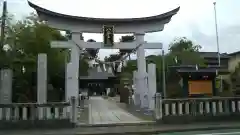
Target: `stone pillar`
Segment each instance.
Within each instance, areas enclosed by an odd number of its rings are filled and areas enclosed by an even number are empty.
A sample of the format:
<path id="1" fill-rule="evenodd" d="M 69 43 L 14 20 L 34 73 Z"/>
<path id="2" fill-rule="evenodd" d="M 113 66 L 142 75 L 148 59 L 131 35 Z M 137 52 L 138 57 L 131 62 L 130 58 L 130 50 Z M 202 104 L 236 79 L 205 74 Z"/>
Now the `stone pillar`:
<path id="1" fill-rule="evenodd" d="M 134 102 L 135 106 L 139 107 L 140 105 L 140 94 L 139 89 L 137 83 L 138 82 L 137 79 L 137 71 L 135 71 L 137 70 L 133 71 L 133 83 L 135 87 L 134 94 Z"/>
<path id="2" fill-rule="evenodd" d="M 82 33 L 80 32 L 72 32 L 72 41 L 76 42 L 74 43 L 80 43 L 78 44 L 74 44 L 71 49 L 71 64 L 72 62 L 71 71 L 71 76 L 72 78 L 71 85 L 72 83 L 71 88 L 72 86 L 71 91 L 73 91 L 72 95 L 70 96 L 73 96 L 77 98 L 78 98 L 79 90 L 79 67 L 80 53 L 81 49 L 80 51 L 80 46 L 81 42 L 85 42 L 82 39 Z M 78 99 L 77 101 L 79 101 Z"/>
<path id="3" fill-rule="evenodd" d="M 149 100 L 149 108 L 150 110 L 154 110 L 155 106 L 154 95 L 155 97 L 157 87 L 156 84 L 156 65 L 152 63 L 150 64 L 148 64 L 148 82 L 149 94 L 148 92 Z"/>
<path id="4" fill-rule="evenodd" d="M 65 94 L 65 101 L 67 102 L 71 102 L 71 98 L 74 97 L 74 99 L 77 99 L 78 95 L 78 91 L 76 91 L 75 86 L 76 88 L 73 78 L 74 78 L 73 74 L 74 76 L 74 72 L 72 72 L 73 70 L 72 68 L 73 64 L 71 63 L 67 63 L 66 68 L 66 77 L 65 81 L 66 79 Z M 67 115 L 70 116 L 71 112 L 71 107 L 69 107 L 71 106 L 67 107 Z"/>
<path id="5" fill-rule="evenodd" d="M 139 91 L 140 95 L 141 104 L 141 108 L 148 108 L 148 99 L 145 99 L 149 97 L 147 95 L 148 91 L 147 82 L 146 63 L 145 56 L 144 46 L 142 44 L 137 50 L 137 65 L 138 69 L 137 78 L 137 91 Z M 146 34 L 135 34 L 136 38 L 136 42 L 138 43 L 137 46 L 144 42 L 144 35 Z"/>
<path id="6" fill-rule="evenodd" d="M 67 84 L 66 89 L 66 101 L 69 101 L 72 96 L 75 96 L 73 97 L 78 98 L 79 93 L 78 82 L 78 71 L 77 73 L 73 71 L 75 70 L 76 72 L 75 66 L 74 68 L 75 64 L 73 63 L 68 63 L 66 69 L 66 86 Z"/>
<path id="7" fill-rule="evenodd" d="M 13 74 L 11 69 L 2 69 L 1 72 L 1 82 L 0 97 L 0 104 L 8 104 L 12 103 L 12 78 Z"/>
<path id="8" fill-rule="evenodd" d="M 71 118 L 71 122 L 74 124 L 78 123 L 77 122 L 77 113 L 78 115 L 77 110 L 77 103 L 78 105 L 77 98 L 74 96 L 73 95 L 70 99 L 71 107 L 71 113 L 70 114 Z"/>
<path id="9" fill-rule="evenodd" d="M 161 93 L 156 93 L 155 98 L 155 119 L 158 120 L 162 119 L 163 115 L 162 102 L 162 98 Z"/>
<path id="10" fill-rule="evenodd" d="M 67 63 L 66 65 L 66 69 L 65 72 L 66 70 L 65 77 L 65 101 L 67 102 L 71 101 L 70 100 L 71 95 L 73 95 L 72 92 L 73 94 L 72 90 L 73 92 L 72 85 L 72 80 L 71 69 L 72 63 Z"/>
<path id="11" fill-rule="evenodd" d="M 130 87 L 129 91 L 128 102 L 129 105 L 133 105 L 132 100 L 133 102 L 132 96 L 133 92 L 132 94 L 132 89 Z"/>
<path id="12" fill-rule="evenodd" d="M 111 91 L 110 88 L 106 88 L 107 96 L 108 96 Z"/>
<path id="13" fill-rule="evenodd" d="M 47 102 L 47 55 L 45 54 L 38 54 L 38 59 L 37 76 L 37 101 L 39 104 L 43 104 Z"/>
<path id="14" fill-rule="evenodd" d="M 38 104 L 42 104 L 47 103 L 47 84 L 48 86 L 47 77 L 47 55 L 42 53 L 43 54 L 38 54 L 38 58 L 37 75 L 37 102 Z M 38 108 L 38 115 L 39 119 L 45 118 L 44 117 L 44 108 L 40 107 L 42 108 Z"/>
<path id="15" fill-rule="evenodd" d="M 74 91 L 72 92 L 76 94 L 70 96 L 75 96 L 76 98 L 78 97 L 79 89 L 79 63 L 80 51 L 78 47 L 77 46 L 73 46 L 75 47 L 72 47 L 71 52 L 71 70 L 67 72 L 71 72 L 70 74 L 72 78 L 72 82 L 71 82 L 72 84 L 71 89 Z"/>

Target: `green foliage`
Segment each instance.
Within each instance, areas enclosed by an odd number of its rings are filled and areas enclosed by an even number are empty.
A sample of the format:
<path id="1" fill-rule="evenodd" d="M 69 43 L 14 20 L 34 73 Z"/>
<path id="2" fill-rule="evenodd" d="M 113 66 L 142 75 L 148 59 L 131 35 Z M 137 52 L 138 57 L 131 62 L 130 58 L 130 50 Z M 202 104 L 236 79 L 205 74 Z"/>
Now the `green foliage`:
<path id="1" fill-rule="evenodd" d="M 137 61 L 135 60 L 130 60 L 128 61 L 127 62 L 127 66 L 125 67 L 123 67 L 123 72 L 131 73 L 135 70 L 137 70 Z"/>
<path id="2" fill-rule="evenodd" d="M 238 64 L 235 68 L 234 73 L 233 71 L 230 75 L 230 79 L 232 83 L 232 88 L 235 93 L 239 95 L 240 93 L 240 84 L 239 86 L 240 82 L 240 63 L 238 63 Z"/>
<path id="3" fill-rule="evenodd" d="M 99 49 L 86 48 L 87 53 L 92 57 L 89 57 L 89 59 L 93 59 L 96 58 L 99 52 Z M 90 39 L 86 42 L 97 42 L 95 40 L 91 39 Z"/>
<path id="4" fill-rule="evenodd" d="M 182 38 L 176 38 L 169 46 L 169 48 L 170 52 L 174 53 L 178 53 L 183 51 L 198 52 L 200 52 L 198 51 L 202 48 L 201 47 L 200 45 L 194 45 L 193 42 L 185 37 L 180 37 Z"/>
<path id="5" fill-rule="evenodd" d="M 120 42 L 133 42 L 135 39 L 136 38 L 132 35 L 128 35 L 126 36 L 122 36 L 120 40 Z M 120 49 L 119 52 L 120 55 L 122 56 L 126 54 L 130 53 L 133 51 L 130 49 Z"/>
<path id="6" fill-rule="evenodd" d="M 199 45 L 194 45 L 194 43 L 190 40 L 184 37 L 182 38 L 178 38 L 173 41 L 169 46 L 169 54 L 173 56 L 169 56 L 171 57 L 176 57 L 178 60 L 179 64 L 184 65 L 196 65 L 196 64 L 200 65 L 204 65 L 204 59 L 200 57 L 200 54 L 198 53 L 201 48 L 201 46 Z M 189 57 L 190 56 L 192 57 Z"/>
<path id="7" fill-rule="evenodd" d="M 68 39 L 60 34 L 61 32 L 47 26 L 44 22 L 40 22 L 35 14 L 31 14 L 31 15 L 23 20 L 8 25 L 8 29 L 6 35 L 5 44 L 9 44 L 8 45 L 9 50 L 0 52 L 0 64 L 1 68 L 7 67 L 13 69 L 14 73 L 13 90 L 13 100 L 16 102 L 32 102 L 36 101 L 36 95 L 37 61 L 37 57 L 39 53 L 46 53 L 48 62 L 47 64 L 48 68 L 48 83 L 53 86 L 53 90 L 47 99 L 54 100 L 59 100 L 63 98 L 63 93 L 65 81 L 65 65 L 69 58 L 69 50 L 61 49 L 54 49 L 50 47 L 50 41 L 57 40 L 64 41 Z M 86 74 L 87 68 L 88 70 L 88 65 L 86 61 L 81 59 L 80 62 L 80 74 Z M 23 73 L 23 68 L 25 69 Z"/>
<path id="8" fill-rule="evenodd" d="M 105 58 L 105 61 L 110 62 L 116 61 L 119 60 L 125 55 L 132 52 L 132 50 L 130 49 L 120 49 L 118 54 L 112 54 L 108 57 Z M 120 38 L 120 42 L 133 42 L 135 39 L 135 37 L 131 35 L 126 35 L 128 36 L 123 36 Z M 120 63 L 115 63 L 115 67 L 114 68 L 112 64 L 111 66 L 113 67 L 111 68 L 116 70 L 113 70 L 116 75 L 117 71 L 117 70 L 120 65 Z M 130 55 L 129 58 L 130 60 Z"/>
<path id="9" fill-rule="evenodd" d="M 198 52 L 201 47 L 200 45 L 194 45 L 194 43 L 186 38 L 179 38 L 175 40 L 169 45 L 169 53 L 168 53 L 164 55 L 165 63 L 165 68 L 167 87 L 167 94 L 172 97 L 176 97 L 180 95 L 181 89 L 180 84 L 179 86 L 180 77 L 176 71 L 175 70 L 171 70 L 170 66 L 185 65 L 193 65 L 197 64 L 199 65 L 203 65 L 204 61 L 204 59 L 200 57 L 199 53 Z M 162 76 L 164 71 L 163 70 L 163 65 L 162 67 L 163 61 L 163 56 L 161 55 L 151 55 L 146 57 L 146 62 L 147 64 L 152 63 L 156 64 L 157 85 L 157 89 L 160 93 L 162 91 L 163 81 L 162 83 L 163 78 Z M 128 61 L 127 67 L 124 68 L 124 72 L 128 72 L 128 73 L 132 74 L 133 71 L 137 69 L 137 61 L 135 60 L 130 60 L 132 61 Z M 175 61 L 176 56 L 179 62 L 177 64 Z"/>

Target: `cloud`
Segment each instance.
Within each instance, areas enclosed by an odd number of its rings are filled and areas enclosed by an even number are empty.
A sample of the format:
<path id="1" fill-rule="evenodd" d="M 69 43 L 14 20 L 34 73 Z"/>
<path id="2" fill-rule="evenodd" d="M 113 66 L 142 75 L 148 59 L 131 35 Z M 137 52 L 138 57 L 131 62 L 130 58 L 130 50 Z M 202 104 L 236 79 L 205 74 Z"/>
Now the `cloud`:
<path id="1" fill-rule="evenodd" d="M 7 10 L 17 18 L 15 19 L 21 19 L 26 16 L 30 14 L 29 13 L 33 12 L 34 10 L 28 7 L 27 4 L 27 0 L 7 0 Z M 3 4 L 0 5 L 0 9 L 2 9 L 2 6 Z M 0 0 L 0 3 L 2 3 L 3 0 Z"/>
<path id="2" fill-rule="evenodd" d="M 220 31 L 219 36 L 220 34 L 219 38 L 220 44 L 220 50 L 223 52 L 235 52 L 240 50 L 240 25 L 232 25 L 234 26 L 230 26 L 225 28 L 221 30 Z"/>
<path id="3" fill-rule="evenodd" d="M 79 16 L 102 17 L 126 18 L 133 17 L 139 17 L 155 15 L 161 13 L 168 11 L 180 5 L 181 8 L 178 14 L 173 17 L 170 23 L 166 25 L 164 31 L 148 34 L 145 35 L 145 40 L 149 42 L 162 42 L 164 46 L 164 50 L 168 50 L 168 44 L 175 38 L 184 36 L 203 46 L 203 51 L 216 51 L 216 41 L 214 19 L 213 0 L 142 0 L 113 0 L 91 0 L 51 0 L 30 0 L 43 7 L 57 12 Z M 239 23 L 240 21 L 239 10 L 240 0 L 215 0 L 217 3 L 216 7 L 217 9 L 217 19 L 219 31 L 219 43 L 221 52 L 233 52 L 240 49 L 239 42 L 240 44 L 240 27 Z M 19 17 L 33 11 L 27 4 L 27 0 L 9 0 L 9 10 Z M 100 50 L 100 57 L 103 58 L 109 54 L 117 52 L 117 50 Z M 98 41 L 102 41 L 102 36 L 100 35 L 85 34 L 85 39 L 93 38 Z M 145 50 L 146 54 L 159 54 L 161 50 Z"/>

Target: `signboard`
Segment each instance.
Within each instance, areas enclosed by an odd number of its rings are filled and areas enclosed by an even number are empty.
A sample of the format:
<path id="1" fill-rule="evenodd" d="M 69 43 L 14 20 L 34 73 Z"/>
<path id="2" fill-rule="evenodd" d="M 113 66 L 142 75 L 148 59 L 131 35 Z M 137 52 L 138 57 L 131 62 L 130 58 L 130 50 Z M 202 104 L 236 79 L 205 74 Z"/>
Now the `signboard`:
<path id="1" fill-rule="evenodd" d="M 189 88 L 189 95 L 205 94 L 212 94 L 212 87 L 213 89 L 212 85 L 212 81 L 208 80 L 201 80 L 197 81 L 190 81 L 188 82 Z"/>
<path id="2" fill-rule="evenodd" d="M 107 46 L 112 47 L 114 44 L 114 26 L 110 26 L 104 25 L 103 28 L 103 41 L 105 46 Z"/>

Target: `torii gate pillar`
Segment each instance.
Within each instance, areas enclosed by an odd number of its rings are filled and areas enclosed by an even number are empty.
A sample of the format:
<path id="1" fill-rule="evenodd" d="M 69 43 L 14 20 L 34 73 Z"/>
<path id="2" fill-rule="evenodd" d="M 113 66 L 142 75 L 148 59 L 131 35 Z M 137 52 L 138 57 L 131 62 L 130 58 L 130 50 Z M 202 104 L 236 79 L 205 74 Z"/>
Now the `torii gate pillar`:
<path id="1" fill-rule="evenodd" d="M 148 106 L 148 104 L 144 97 L 146 97 L 148 91 L 147 82 L 146 62 L 145 57 L 145 53 L 144 46 L 141 45 L 137 50 L 137 72 L 136 89 L 137 87 L 136 92 L 137 96 L 140 97 L 140 101 L 138 101 L 136 102 L 138 103 L 140 102 L 141 108 L 147 108 Z M 136 39 L 137 40 L 135 41 L 139 43 L 144 42 L 144 37 L 145 33 L 143 34 L 135 34 Z"/>
<path id="2" fill-rule="evenodd" d="M 66 83 L 67 83 L 66 98 L 71 98 L 69 97 L 73 96 L 77 98 L 79 94 L 79 67 L 80 53 L 80 49 L 76 46 L 72 46 L 71 49 L 71 56 L 70 63 L 68 63 L 69 65 L 67 66 L 69 72 L 70 72 L 70 78 L 68 78 Z"/>
<path id="3" fill-rule="evenodd" d="M 78 98 L 79 90 L 79 65 L 80 55 L 81 51 L 77 45 L 73 43 L 63 42 L 64 43 L 68 43 L 67 45 L 65 44 L 54 44 L 50 46 L 53 48 L 61 48 L 70 49 L 70 62 L 68 63 L 66 63 L 66 68 L 65 73 L 66 71 L 65 78 L 65 100 L 68 101 L 71 99 L 69 98 L 73 96 L 77 98 Z M 76 36 L 80 37 L 80 33 L 75 33 L 74 36 Z"/>
<path id="4" fill-rule="evenodd" d="M 117 19 L 109 18 L 99 18 L 79 17 L 67 15 L 62 14 L 51 11 L 38 6 L 30 2 L 28 2 L 30 6 L 34 8 L 41 19 L 46 21 L 49 26 L 61 30 L 68 30 L 73 32 L 72 39 L 73 42 L 67 41 L 69 42 L 52 42 L 51 44 L 52 46 L 57 45 L 64 46 L 78 45 L 82 48 L 89 48 L 112 49 L 134 49 L 138 47 L 137 52 L 138 73 L 136 77 L 136 85 L 137 91 L 140 95 L 141 103 L 142 108 L 148 107 L 148 98 L 147 93 L 148 95 L 147 78 L 146 67 L 145 54 L 144 49 L 162 49 L 162 43 L 148 43 L 144 42 L 144 34 L 147 33 L 162 31 L 164 28 L 165 24 L 169 23 L 173 15 L 177 14 L 180 8 L 179 7 L 168 12 L 154 16 L 138 18 L 121 18 Z M 114 26 L 114 33 L 121 34 L 134 33 L 136 37 L 136 41 L 129 43 L 114 43 L 114 45 L 106 46 L 102 43 L 97 42 L 87 43 L 83 41 L 78 37 L 76 33 L 103 33 L 103 26 L 106 25 Z M 71 76 L 75 76 L 72 82 L 75 90 L 78 86 L 78 82 L 76 82 L 76 73 L 78 77 L 78 73 L 79 61 L 76 59 L 79 58 L 79 52 L 72 52 L 72 69 Z M 75 48 L 71 51 L 75 51 L 80 50 Z M 139 47 L 137 46 L 143 44 Z"/>

